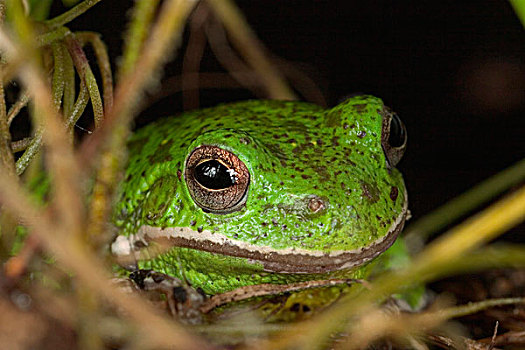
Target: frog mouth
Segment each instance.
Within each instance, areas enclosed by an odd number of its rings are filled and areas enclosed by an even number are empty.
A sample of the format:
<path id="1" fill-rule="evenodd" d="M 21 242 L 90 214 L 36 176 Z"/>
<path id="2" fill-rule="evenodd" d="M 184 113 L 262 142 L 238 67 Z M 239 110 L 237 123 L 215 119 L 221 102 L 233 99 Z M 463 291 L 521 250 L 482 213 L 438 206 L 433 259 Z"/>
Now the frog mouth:
<path id="1" fill-rule="evenodd" d="M 260 246 L 232 239 L 224 235 L 206 230 L 198 232 L 186 227 L 175 227 L 163 228 L 144 225 L 140 227 L 137 233 L 128 237 L 119 236 L 112 245 L 112 252 L 120 262 L 140 260 L 140 247 L 148 246 L 154 242 L 168 249 L 172 247 L 182 247 L 245 259 L 250 262 L 262 265 L 265 271 L 275 273 L 292 273 L 297 274 L 326 273 L 358 267 L 373 259 L 385 251 L 392 245 L 403 228 L 407 213 L 407 201 L 405 201 L 403 209 L 400 214 L 391 225 L 387 234 L 366 246 L 355 250 L 342 250 L 327 252 L 295 248 L 277 249 L 265 246 Z"/>

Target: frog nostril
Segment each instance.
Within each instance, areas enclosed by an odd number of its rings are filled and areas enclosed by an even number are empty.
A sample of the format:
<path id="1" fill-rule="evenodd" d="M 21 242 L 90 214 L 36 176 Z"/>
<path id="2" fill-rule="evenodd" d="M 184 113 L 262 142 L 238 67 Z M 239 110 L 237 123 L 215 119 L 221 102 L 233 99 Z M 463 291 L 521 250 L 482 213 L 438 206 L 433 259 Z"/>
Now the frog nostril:
<path id="1" fill-rule="evenodd" d="M 308 207 L 311 212 L 316 213 L 326 208 L 326 204 L 325 203 L 321 198 L 315 196 L 311 198 L 310 198 L 308 202 Z"/>

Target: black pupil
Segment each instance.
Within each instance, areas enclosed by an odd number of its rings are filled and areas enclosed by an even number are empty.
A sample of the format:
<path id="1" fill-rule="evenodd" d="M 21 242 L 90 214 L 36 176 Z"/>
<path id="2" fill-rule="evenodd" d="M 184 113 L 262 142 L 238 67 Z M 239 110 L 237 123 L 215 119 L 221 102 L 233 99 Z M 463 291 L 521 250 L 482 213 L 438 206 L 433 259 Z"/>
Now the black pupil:
<path id="1" fill-rule="evenodd" d="M 399 147 L 403 145 L 405 141 L 406 136 L 405 133 L 405 129 L 401 121 L 397 115 L 393 113 L 390 125 L 389 143 L 391 147 Z"/>
<path id="2" fill-rule="evenodd" d="M 230 187 L 235 184 L 237 179 L 234 171 L 228 168 L 223 164 L 216 160 L 209 160 L 204 162 L 203 162 L 196 166 L 194 172 L 194 177 L 197 182 L 204 187 L 210 189 L 217 190 L 224 189 Z"/>

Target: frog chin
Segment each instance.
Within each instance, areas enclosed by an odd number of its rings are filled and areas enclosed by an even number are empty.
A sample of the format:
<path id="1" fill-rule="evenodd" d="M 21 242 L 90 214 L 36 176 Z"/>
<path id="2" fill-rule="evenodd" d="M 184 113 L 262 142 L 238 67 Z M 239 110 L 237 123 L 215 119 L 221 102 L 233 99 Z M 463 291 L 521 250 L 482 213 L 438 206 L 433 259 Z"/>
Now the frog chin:
<path id="1" fill-rule="evenodd" d="M 393 244 L 403 227 L 407 214 L 407 201 L 405 201 L 402 211 L 389 228 L 388 233 L 368 245 L 354 250 L 319 251 L 292 247 L 283 249 L 277 249 L 267 246 L 261 246 L 233 239 L 219 233 L 206 230 L 199 232 L 187 227 L 171 227 L 165 228 L 142 225 L 135 234 L 127 236 L 121 235 L 116 238 L 111 247 L 112 252 L 124 266 L 128 262 L 144 259 L 141 255 L 141 249 L 155 242 L 167 250 L 171 247 L 181 247 L 247 259 L 251 262 L 261 264 L 265 271 L 276 273 L 324 273 L 356 268 L 375 258 L 386 250 Z"/>

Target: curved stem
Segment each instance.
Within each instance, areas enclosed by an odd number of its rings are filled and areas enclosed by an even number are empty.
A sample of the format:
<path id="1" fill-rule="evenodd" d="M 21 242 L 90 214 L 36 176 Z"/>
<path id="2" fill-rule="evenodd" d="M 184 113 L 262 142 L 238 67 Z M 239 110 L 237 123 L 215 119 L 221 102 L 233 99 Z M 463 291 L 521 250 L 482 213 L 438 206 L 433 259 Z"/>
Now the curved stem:
<path id="1" fill-rule="evenodd" d="M 65 42 L 74 64 L 80 76 L 87 86 L 93 107 L 95 128 L 98 128 L 104 117 L 104 110 L 102 101 L 96 80 L 80 43 L 73 34 L 66 36 Z"/>
<path id="2" fill-rule="evenodd" d="M 22 151 L 28 148 L 31 143 L 32 139 L 32 137 L 27 137 L 20 140 L 14 141 L 11 144 L 11 148 L 13 153 L 21 152 Z"/>
<path id="3" fill-rule="evenodd" d="M 48 27 L 48 28 L 52 30 L 64 25 L 68 23 L 77 17 L 85 12 L 90 8 L 102 0 L 85 0 L 76 6 L 62 14 L 49 20 L 45 21 L 45 23 Z"/>
<path id="4" fill-rule="evenodd" d="M 25 107 L 29 101 L 29 94 L 25 91 L 21 93 L 21 94 L 17 101 L 13 104 L 9 110 L 7 117 L 8 126 L 9 125 L 10 125 L 16 116 L 17 116 L 21 109 Z"/>
<path id="5" fill-rule="evenodd" d="M 71 57 L 69 54 L 66 46 L 62 44 L 61 47 L 64 54 L 64 84 L 63 109 L 63 113 L 65 117 L 69 116 L 72 112 L 74 107 L 75 101 L 75 71 L 73 62 Z"/>
<path id="6" fill-rule="evenodd" d="M 71 131 L 72 131 L 75 124 L 78 120 L 82 114 L 86 107 L 89 101 L 89 92 L 87 87 L 85 83 L 81 82 L 79 90 L 79 94 L 77 99 L 71 111 L 71 114 L 67 116 L 66 124 L 66 128 Z"/>
<path id="7" fill-rule="evenodd" d="M 113 78 L 106 45 L 104 43 L 101 39 L 99 34 L 94 32 L 77 32 L 76 35 L 84 45 L 87 41 L 93 47 L 102 79 L 104 110 L 107 113 L 113 104 Z"/>
<path id="8" fill-rule="evenodd" d="M 52 44 L 53 57 L 54 61 L 54 66 L 52 82 L 52 87 L 53 101 L 56 108 L 59 111 L 61 104 L 65 86 L 64 81 L 64 53 L 62 49 L 62 45 L 56 42 Z"/>

